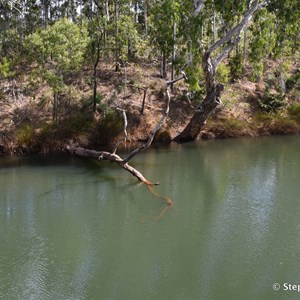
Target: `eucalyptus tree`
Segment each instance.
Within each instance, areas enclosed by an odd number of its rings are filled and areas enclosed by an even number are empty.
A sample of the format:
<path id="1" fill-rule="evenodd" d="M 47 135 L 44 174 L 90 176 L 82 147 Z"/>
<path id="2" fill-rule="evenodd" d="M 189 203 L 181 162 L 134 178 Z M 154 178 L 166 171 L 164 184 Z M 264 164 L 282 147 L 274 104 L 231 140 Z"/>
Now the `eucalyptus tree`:
<path id="1" fill-rule="evenodd" d="M 98 74 L 98 65 L 100 61 L 100 56 L 101 50 L 105 47 L 106 39 L 107 20 L 105 15 L 103 13 L 103 7 L 99 4 L 97 0 L 93 0 L 97 8 L 95 12 L 94 16 L 88 23 L 89 34 L 90 40 L 87 53 L 88 59 L 92 58 L 93 64 L 93 112 L 96 112 L 96 105 L 98 100 L 97 96 Z M 102 43 L 104 39 L 104 44 Z"/>
<path id="2" fill-rule="evenodd" d="M 255 16 L 254 22 L 250 28 L 253 36 L 252 42 L 249 46 L 250 52 L 250 61 L 253 63 L 255 79 L 262 79 L 264 68 L 264 61 L 269 57 L 278 62 L 279 68 L 282 93 L 285 91 L 283 74 L 284 72 L 283 68 L 284 60 L 292 59 L 295 61 L 295 55 L 300 47 L 299 37 L 300 37 L 299 21 L 300 17 L 300 3 L 296 0 L 288 0 L 284 1 L 280 0 L 274 0 L 269 2 L 268 6 Z"/>
<path id="3" fill-rule="evenodd" d="M 197 48 L 201 55 L 201 66 L 204 74 L 206 94 L 203 100 L 195 111 L 191 119 L 185 128 L 174 140 L 181 142 L 189 141 L 197 138 L 201 130 L 207 119 L 215 108 L 220 104 L 220 100 L 221 94 L 224 88 L 223 84 L 217 82 L 216 76 L 218 68 L 231 51 L 239 42 L 243 31 L 249 24 L 255 13 L 267 5 L 266 1 L 259 0 L 249 1 L 234 1 L 226 2 L 219 0 L 214 1 L 216 12 L 223 21 L 223 25 L 219 30 L 220 38 L 214 42 L 206 41 L 201 40 L 200 35 L 201 26 L 207 17 L 207 10 L 213 2 L 206 0 L 194 0 L 193 6 L 190 6 L 190 15 L 187 19 L 187 26 L 195 28 L 194 35 L 190 39 L 197 42 Z M 198 28 L 198 36 L 195 35 Z"/>
<path id="4" fill-rule="evenodd" d="M 255 17 L 255 21 L 250 28 L 250 32 L 252 33 L 252 38 L 250 46 L 249 44 L 250 52 L 249 59 L 253 66 L 252 80 L 258 80 L 262 78 L 264 69 L 264 62 L 266 58 L 273 54 L 275 49 L 276 43 L 276 37 L 275 26 L 276 16 L 268 11 L 265 7 Z"/>
<path id="5" fill-rule="evenodd" d="M 156 43 L 161 53 L 161 74 L 162 78 L 167 78 L 167 61 L 173 51 L 173 56 L 172 63 L 174 63 L 174 53 L 176 30 L 176 23 L 178 23 L 180 18 L 180 14 L 181 6 L 179 1 L 171 0 L 166 0 L 155 4 L 151 11 L 151 34 L 152 38 Z M 171 78 L 174 79 L 174 76 Z"/>
<path id="6" fill-rule="evenodd" d="M 53 121 L 56 122 L 58 117 L 58 112 L 59 94 L 64 90 L 66 76 L 72 72 L 77 70 L 82 66 L 87 45 L 89 40 L 87 30 L 85 26 L 80 27 L 69 20 L 64 18 L 65 19 L 61 19 L 45 29 L 35 32 L 27 37 L 27 47 L 31 56 L 29 57 L 38 63 L 38 75 L 45 80 L 52 90 L 53 94 Z"/>

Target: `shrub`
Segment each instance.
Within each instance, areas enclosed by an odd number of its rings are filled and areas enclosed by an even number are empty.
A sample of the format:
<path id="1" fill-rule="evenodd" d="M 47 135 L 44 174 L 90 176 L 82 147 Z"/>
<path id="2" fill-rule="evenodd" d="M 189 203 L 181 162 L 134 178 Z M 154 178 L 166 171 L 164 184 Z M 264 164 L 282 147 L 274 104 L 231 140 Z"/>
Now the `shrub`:
<path id="1" fill-rule="evenodd" d="M 123 131 L 123 120 L 121 115 L 120 117 L 120 113 L 114 110 L 109 110 L 98 122 L 98 123 L 95 129 L 95 136 L 96 134 L 95 140 L 99 141 L 100 144 L 108 144 Z"/>
<path id="2" fill-rule="evenodd" d="M 220 82 L 224 83 L 228 83 L 230 78 L 230 68 L 223 63 L 221 63 L 218 68 L 217 73 L 217 81 Z"/>
<path id="3" fill-rule="evenodd" d="M 255 61 L 257 62 L 253 62 L 253 68 L 252 72 L 250 76 L 250 80 L 253 82 L 257 82 L 258 81 L 262 78 L 264 70 L 264 66 L 262 62 L 260 61 Z"/>
<path id="4" fill-rule="evenodd" d="M 245 135 L 245 131 L 247 128 L 247 124 L 243 121 L 239 119 L 232 117 L 231 117 L 221 120 L 210 120 L 208 123 L 207 128 L 212 132 L 218 137 L 232 137 L 241 136 Z"/>
<path id="5" fill-rule="evenodd" d="M 283 107 L 284 107 L 285 103 L 285 99 L 283 95 L 276 95 L 268 93 L 265 93 L 263 97 L 263 98 L 258 100 L 258 105 L 261 111 L 264 112 L 270 113 L 271 112 L 276 112 Z"/>
<path id="6" fill-rule="evenodd" d="M 293 89 L 293 88 L 300 89 L 300 70 L 296 70 L 298 71 L 290 77 L 286 82 L 286 90 L 289 91 Z"/>
<path id="7" fill-rule="evenodd" d="M 300 122 L 300 103 L 294 103 L 288 107 L 287 112 L 288 110 L 288 115 L 294 120 L 298 122 Z"/>
<path id="8" fill-rule="evenodd" d="M 276 134 L 284 134 L 293 133 L 298 131 L 298 127 L 297 123 L 293 120 L 285 117 L 279 116 L 276 118 L 275 118 L 273 123 L 270 129 L 271 133 Z"/>
<path id="9" fill-rule="evenodd" d="M 70 134 L 70 135 L 83 132 L 84 131 L 89 128 L 92 124 L 93 119 L 92 118 L 90 115 L 88 115 L 80 113 L 76 113 L 72 115 L 61 124 L 62 125 L 62 129 L 66 134 Z"/>
<path id="10" fill-rule="evenodd" d="M 26 148 L 32 146 L 32 145 L 34 141 L 35 134 L 33 125 L 29 123 L 25 123 L 21 125 L 20 126 L 17 130 L 17 138 L 18 142 L 22 147 Z"/>
<path id="11" fill-rule="evenodd" d="M 12 71 L 11 70 L 11 61 L 9 61 L 5 56 L 2 60 L 2 62 L 0 64 L 0 78 L 10 78 L 14 76 L 16 74 Z"/>
<path id="12" fill-rule="evenodd" d="M 230 76 L 232 81 L 234 81 L 241 78 L 243 74 L 243 57 L 241 53 L 237 53 L 234 57 L 232 57 L 229 63 L 230 71 Z"/>
<path id="13" fill-rule="evenodd" d="M 254 116 L 255 121 L 260 122 L 267 124 L 271 123 L 273 119 L 273 115 L 262 112 L 258 113 Z"/>

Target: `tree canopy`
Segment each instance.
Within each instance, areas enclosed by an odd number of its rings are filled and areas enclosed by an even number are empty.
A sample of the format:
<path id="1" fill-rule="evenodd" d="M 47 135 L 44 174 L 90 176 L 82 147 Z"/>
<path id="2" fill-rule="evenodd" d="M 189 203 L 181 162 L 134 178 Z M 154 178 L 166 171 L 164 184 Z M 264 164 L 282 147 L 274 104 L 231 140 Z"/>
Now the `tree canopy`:
<path id="1" fill-rule="evenodd" d="M 258 82 L 265 77 L 268 59 L 276 62 L 279 93 L 285 93 L 290 82 L 287 74 L 299 61 L 299 29 L 300 5 L 298 0 L 233 0 L 229 1 L 217 0 L 81 0 L 42 0 L 1 0 L 0 8 L 0 76 L 8 79 L 29 68 L 32 74 L 37 74 L 51 87 L 54 97 L 53 103 L 54 109 L 62 100 L 61 95 L 65 88 L 69 86 L 71 76 L 77 76 L 81 70 L 94 70 L 88 81 L 93 84 L 93 99 L 90 103 L 95 111 L 102 96 L 97 94 L 98 63 L 101 60 L 115 66 L 116 71 L 124 76 L 123 85 L 117 88 L 126 90 L 128 81 L 126 77 L 126 67 L 128 63 L 145 63 L 154 65 L 161 64 L 161 77 L 172 81 L 181 72 L 185 72 L 188 92 L 196 106 L 191 124 L 176 139 L 180 141 L 193 139 L 197 137 L 205 121 L 221 102 L 224 85 L 245 77 L 254 82 Z"/>

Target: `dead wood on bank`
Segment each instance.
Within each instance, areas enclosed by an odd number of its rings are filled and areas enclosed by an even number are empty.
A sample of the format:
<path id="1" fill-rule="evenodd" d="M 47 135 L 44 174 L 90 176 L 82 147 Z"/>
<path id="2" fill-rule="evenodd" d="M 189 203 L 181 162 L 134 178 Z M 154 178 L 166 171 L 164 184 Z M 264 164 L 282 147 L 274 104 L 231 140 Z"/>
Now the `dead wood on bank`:
<path id="1" fill-rule="evenodd" d="M 142 173 L 128 163 L 134 158 L 134 157 L 143 151 L 149 148 L 152 143 L 157 132 L 161 129 L 165 122 L 168 116 L 169 112 L 170 102 L 171 98 L 170 97 L 169 86 L 180 80 L 186 79 L 185 73 L 182 72 L 182 76 L 178 78 L 171 81 L 166 81 L 165 92 L 166 106 L 163 114 L 156 126 L 152 129 L 149 135 L 146 143 L 131 152 L 124 158 L 123 158 L 116 154 L 117 149 L 113 152 L 90 150 L 92 149 L 87 149 L 73 145 L 68 145 L 66 149 L 71 154 L 79 157 L 92 158 L 100 160 L 107 160 L 112 163 L 116 163 L 122 168 L 130 173 L 140 181 L 146 184 L 149 187 L 160 183 L 153 183 L 146 179 Z M 125 110 L 118 108 L 122 113 L 124 121 L 124 129 L 125 141 L 126 143 L 127 127 L 127 119 Z M 148 190 L 158 197 L 164 199 L 168 206 L 173 206 L 173 201 L 166 197 L 159 195 L 153 191 L 150 187 Z"/>

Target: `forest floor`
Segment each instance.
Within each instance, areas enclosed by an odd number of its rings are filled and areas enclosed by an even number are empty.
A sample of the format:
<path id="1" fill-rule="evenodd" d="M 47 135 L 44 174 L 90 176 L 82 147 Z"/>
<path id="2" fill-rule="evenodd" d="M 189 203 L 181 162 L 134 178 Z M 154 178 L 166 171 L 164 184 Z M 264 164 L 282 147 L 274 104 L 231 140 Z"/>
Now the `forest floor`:
<path id="1" fill-rule="evenodd" d="M 47 85 L 29 75 L 31 70 L 22 73 L 13 80 L 0 80 L 0 154 L 22 154 L 36 152 L 47 152 L 61 150 L 72 140 L 82 146 L 97 148 L 112 148 L 124 138 L 122 129 L 123 125 L 122 115 L 115 108 L 126 109 L 128 120 L 128 142 L 145 141 L 151 129 L 155 126 L 165 109 L 165 81 L 160 78 L 159 67 L 152 64 L 129 64 L 119 72 L 115 72 L 113 64 L 101 63 L 98 69 L 98 101 L 96 114 L 92 113 L 92 91 L 91 70 L 84 70 L 69 80 L 68 87 L 60 96 L 58 116 L 58 122 L 53 125 L 52 116 L 52 92 Z M 233 83 L 227 83 L 221 98 L 223 102 L 214 112 L 203 129 L 200 138 L 206 139 L 279 134 L 298 134 L 300 130 L 300 121 L 288 115 L 287 109 L 282 109 L 275 113 L 262 113 L 259 108 L 259 104 L 266 91 L 266 84 L 262 82 L 254 83 L 244 79 Z M 166 123 L 156 137 L 155 142 L 169 142 L 184 128 L 199 103 L 199 99 L 192 99 L 186 83 L 180 81 L 175 87 L 171 100 L 169 116 Z M 294 91 L 292 101 L 290 97 L 284 99 L 287 108 L 290 101 L 300 102 L 300 93 Z M 142 114 L 142 106 L 145 91 L 146 89 L 145 106 Z"/>

